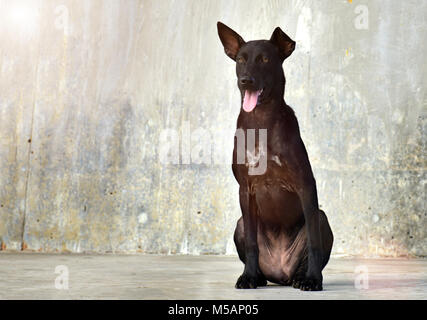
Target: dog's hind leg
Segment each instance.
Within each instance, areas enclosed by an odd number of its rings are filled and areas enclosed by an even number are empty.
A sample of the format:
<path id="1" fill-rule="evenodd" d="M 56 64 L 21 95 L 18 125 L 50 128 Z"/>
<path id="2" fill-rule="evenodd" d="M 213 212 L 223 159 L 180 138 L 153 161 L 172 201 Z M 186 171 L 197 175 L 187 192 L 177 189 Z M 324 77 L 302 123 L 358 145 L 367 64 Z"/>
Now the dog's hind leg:
<path id="1" fill-rule="evenodd" d="M 244 264 L 246 263 L 245 250 L 245 245 L 244 238 L 245 240 L 244 230 L 244 226 L 243 217 L 242 217 L 238 220 L 234 234 L 234 240 L 239 258 Z M 267 281 L 262 273 L 258 268 L 257 274 L 258 274 L 257 286 L 265 286 L 267 285 Z"/>
<path id="2" fill-rule="evenodd" d="M 234 241 L 237 251 L 239 257 L 242 262 L 245 263 L 245 253 L 244 234 L 244 228 L 243 217 L 241 217 L 238 221 L 235 229 L 234 236 Z"/>
<path id="3" fill-rule="evenodd" d="M 322 266 L 322 270 L 326 265 L 329 260 L 330 254 L 332 249 L 333 241 L 333 235 L 325 213 L 321 210 L 319 210 L 320 217 L 319 218 L 320 229 L 322 244 L 322 253 L 323 259 Z M 303 255 L 293 278 L 292 285 L 295 288 L 300 288 L 304 282 L 308 266 L 308 251 L 306 246 Z"/>
<path id="4" fill-rule="evenodd" d="M 332 250 L 333 240 L 333 234 L 329 224 L 325 213 L 321 210 L 319 210 L 320 215 L 320 219 L 319 219 L 321 238 L 323 248 L 322 252 L 323 258 L 322 270 L 324 268 L 329 260 L 331 251 Z"/>

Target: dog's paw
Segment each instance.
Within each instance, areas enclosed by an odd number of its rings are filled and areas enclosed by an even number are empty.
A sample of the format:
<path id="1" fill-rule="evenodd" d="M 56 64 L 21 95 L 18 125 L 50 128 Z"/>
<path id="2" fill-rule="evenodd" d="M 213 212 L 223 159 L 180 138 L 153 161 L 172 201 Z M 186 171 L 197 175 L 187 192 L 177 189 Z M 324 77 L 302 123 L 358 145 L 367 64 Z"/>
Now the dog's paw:
<path id="1" fill-rule="evenodd" d="M 267 280 L 264 278 L 258 278 L 257 281 L 257 286 L 259 287 L 263 286 L 267 286 Z"/>
<path id="2" fill-rule="evenodd" d="M 257 277 L 251 277 L 244 273 L 238 278 L 238 279 L 236 283 L 235 288 L 240 289 L 254 289 L 258 287 L 259 286 L 266 285 L 266 279 L 265 281 L 265 284 L 263 284 L 264 282 L 260 281 Z"/>
<path id="3" fill-rule="evenodd" d="M 295 278 L 297 279 L 293 279 L 292 284 L 291 284 L 293 288 L 297 288 L 298 289 L 300 288 L 302 283 L 304 279 L 302 278 Z"/>
<path id="4" fill-rule="evenodd" d="M 306 291 L 322 291 L 323 289 L 322 284 L 322 280 L 315 279 L 311 278 L 306 278 L 296 282 L 294 287 L 297 287 L 301 289 L 299 290 Z"/>

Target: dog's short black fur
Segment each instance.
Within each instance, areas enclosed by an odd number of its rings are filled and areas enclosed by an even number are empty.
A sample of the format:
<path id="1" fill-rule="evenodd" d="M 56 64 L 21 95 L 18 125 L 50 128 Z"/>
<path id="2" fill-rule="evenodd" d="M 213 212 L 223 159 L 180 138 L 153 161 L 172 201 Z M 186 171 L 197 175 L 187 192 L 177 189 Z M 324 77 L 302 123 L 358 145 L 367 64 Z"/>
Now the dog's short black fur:
<path id="1" fill-rule="evenodd" d="M 237 141 L 235 137 L 234 158 L 232 168 L 235 177 L 240 186 L 240 203 L 242 215 L 237 224 L 234 239 L 239 257 L 245 265 L 244 272 L 237 280 L 236 288 L 254 288 L 265 285 L 269 281 L 284 285 L 291 285 L 302 290 L 322 290 L 322 270 L 328 262 L 333 242 L 333 235 L 325 214 L 318 206 L 316 184 L 306 150 L 300 135 L 297 119 L 292 109 L 284 101 L 285 76 L 281 64 L 295 50 L 295 43 L 279 28 L 275 29 L 270 39 L 246 42 L 235 31 L 218 21 L 218 33 L 227 55 L 236 62 L 236 69 L 242 104 L 236 127 L 245 131 L 249 129 L 267 129 L 267 146 L 262 146 L 266 149 L 267 165 L 264 174 L 252 175 L 247 170 L 255 164 L 246 158 L 245 163 L 237 163 Z M 257 142 L 256 149 L 259 155 L 261 145 Z"/>

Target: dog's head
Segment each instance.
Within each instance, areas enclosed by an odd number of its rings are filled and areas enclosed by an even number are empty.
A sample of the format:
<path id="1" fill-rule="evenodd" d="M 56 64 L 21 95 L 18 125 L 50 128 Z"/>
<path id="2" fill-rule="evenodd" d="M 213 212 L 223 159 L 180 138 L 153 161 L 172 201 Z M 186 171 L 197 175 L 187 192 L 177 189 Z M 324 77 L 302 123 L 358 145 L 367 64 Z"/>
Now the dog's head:
<path id="1" fill-rule="evenodd" d="M 283 97 L 283 88 L 285 81 L 282 65 L 283 61 L 292 54 L 295 48 L 295 42 L 278 27 L 274 31 L 270 40 L 260 40 L 245 42 L 241 36 L 231 29 L 219 21 L 217 25 L 219 37 L 224 47 L 225 53 L 236 62 L 236 70 L 238 81 L 238 86 L 242 95 L 242 106 L 245 112 L 251 112 L 258 105 L 269 99 L 273 95 L 281 92 Z"/>

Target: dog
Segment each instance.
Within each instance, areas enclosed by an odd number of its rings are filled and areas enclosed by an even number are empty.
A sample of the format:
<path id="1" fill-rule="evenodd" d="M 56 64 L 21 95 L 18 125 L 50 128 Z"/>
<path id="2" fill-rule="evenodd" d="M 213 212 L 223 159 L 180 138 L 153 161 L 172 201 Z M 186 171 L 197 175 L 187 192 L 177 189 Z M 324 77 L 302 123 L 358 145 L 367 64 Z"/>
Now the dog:
<path id="1" fill-rule="evenodd" d="M 329 259 L 333 243 L 333 234 L 325 214 L 318 206 L 316 183 L 305 146 L 301 138 L 297 119 L 292 108 L 284 101 L 285 79 L 282 63 L 294 52 L 296 43 L 277 26 L 270 39 L 245 42 L 241 36 L 223 23 L 217 22 L 217 30 L 226 55 L 236 62 L 236 70 L 238 87 L 241 93 L 241 108 L 237 123 L 237 130 L 244 130 L 247 139 L 249 130 L 260 131 L 264 129 L 267 133 L 264 144 L 260 141 L 254 145 L 254 152 L 258 152 L 258 158 L 248 151 L 244 161 L 238 161 L 240 147 L 236 132 L 234 144 L 232 170 L 235 178 L 239 184 L 239 195 L 242 217 L 238 220 L 234 235 L 234 240 L 239 258 L 244 263 L 244 270 L 234 286 L 239 289 L 255 288 L 267 285 L 267 281 L 282 285 L 287 285 L 306 291 L 319 291 L 323 289 L 323 280 L 322 271 Z M 260 174 L 251 174 L 251 170 L 259 164 L 261 152 L 266 159 L 266 169 Z"/>

